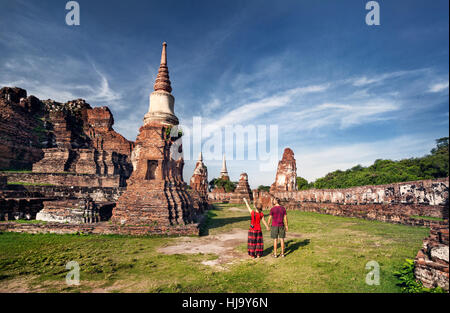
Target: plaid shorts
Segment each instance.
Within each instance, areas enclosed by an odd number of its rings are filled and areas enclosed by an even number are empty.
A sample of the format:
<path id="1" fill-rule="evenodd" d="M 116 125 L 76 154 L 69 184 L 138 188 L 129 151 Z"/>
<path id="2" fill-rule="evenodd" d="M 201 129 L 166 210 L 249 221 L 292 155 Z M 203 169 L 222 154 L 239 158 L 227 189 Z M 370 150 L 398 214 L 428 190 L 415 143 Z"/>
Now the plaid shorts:
<path id="1" fill-rule="evenodd" d="M 283 226 L 272 226 L 271 229 L 271 238 L 274 239 L 281 238 L 285 238 L 285 227 Z"/>

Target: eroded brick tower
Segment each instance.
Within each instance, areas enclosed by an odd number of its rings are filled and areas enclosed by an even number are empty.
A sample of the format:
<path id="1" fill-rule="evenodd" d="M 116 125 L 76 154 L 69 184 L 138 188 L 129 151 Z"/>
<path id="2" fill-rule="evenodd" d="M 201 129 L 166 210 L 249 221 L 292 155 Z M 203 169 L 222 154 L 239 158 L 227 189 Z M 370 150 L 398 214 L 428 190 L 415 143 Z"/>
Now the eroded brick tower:
<path id="1" fill-rule="evenodd" d="M 127 190 L 118 200 L 116 207 L 113 211 L 112 222 L 124 225 L 183 225 L 195 222 L 196 218 L 191 199 L 186 190 L 186 186 L 183 180 L 183 170 L 184 164 L 181 141 L 182 133 L 178 131 L 178 119 L 174 113 L 174 105 L 175 99 L 171 93 L 172 89 L 167 66 L 167 44 L 163 43 L 161 62 L 154 88 L 150 96 L 149 110 L 144 119 L 144 125 L 140 128 L 133 152 L 132 159 L 134 170 L 130 178 L 127 182 Z"/>

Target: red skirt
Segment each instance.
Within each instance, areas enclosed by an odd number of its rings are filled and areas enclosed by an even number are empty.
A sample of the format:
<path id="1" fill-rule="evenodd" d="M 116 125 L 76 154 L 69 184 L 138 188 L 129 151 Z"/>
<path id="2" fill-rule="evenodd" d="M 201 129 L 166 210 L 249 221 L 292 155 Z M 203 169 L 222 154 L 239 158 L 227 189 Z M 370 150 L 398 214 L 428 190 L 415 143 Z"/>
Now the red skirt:
<path id="1" fill-rule="evenodd" d="M 261 230 L 256 230 L 250 229 L 248 233 L 248 253 L 249 255 L 254 257 L 259 256 L 261 257 L 263 255 L 264 247 L 263 239 L 263 235 Z"/>

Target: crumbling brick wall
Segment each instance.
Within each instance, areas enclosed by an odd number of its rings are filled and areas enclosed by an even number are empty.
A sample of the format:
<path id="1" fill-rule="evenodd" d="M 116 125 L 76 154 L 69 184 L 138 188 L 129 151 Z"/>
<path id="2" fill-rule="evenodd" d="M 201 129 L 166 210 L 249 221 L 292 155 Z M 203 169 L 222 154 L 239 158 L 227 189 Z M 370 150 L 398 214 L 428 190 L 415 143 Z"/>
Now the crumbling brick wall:
<path id="1" fill-rule="evenodd" d="M 254 190 L 253 195 L 256 205 L 264 210 L 270 208 L 272 196 L 278 197 L 288 209 L 293 209 L 323 213 L 341 216 L 345 216 L 379 220 L 388 222 L 417 225 L 413 216 L 422 216 L 448 219 L 448 205 L 449 183 L 448 178 L 441 179 L 417 181 L 374 186 L 363 186 L 344 189 L 326 190 L 313 189 L 309 190 L 271 193 Z"/>
<path id="2" fill-rule="evenodd" d="M 16 182 L 32 184 L 45 184 L 59 186 L 66 186 L 70 187 L 74 186 L 83 187 L 123 187 L 122 181 L 118 175 L 108 175 L 102 176 L 94 174 L 59 173 L 5 173 L 10 183 Z"/>
<path id="3" fill-rule="evenodd" d="M 76 224 L 54 223 L 31 224 L 19 223 L 4 222 L 0 224 L 0 231 L 23 233 L 31 233 L 35 234 L 42 233 L 67 234 L 75 234 L 79 233 L 88 234 L 114 234 L 140 236 L 156 235 L 165 236 L 198 236 L 200 231 L 200 224 L 196 223 L 175 226 L 159 225 L 131 226 L 127 226 L 112 224 L 107 222 L 103 222 L 91 224 Z"/>
<path id="4" fill-rule="evenodd" d="M 364 186 L 345 189 L 325 190 L 311 190 L 284 192 L 275 192 L 271 193 L 254 190 L 253 194 L 256 206 L 263 209 L 269 209 L 272 205 L 272 197 L 278 197 L 287 209 L 321 213 L 338 216 L 353 217 L 416 226 L 425 226 L 430 227 L 430 236 L 424 240 L 422 249 L 418 253 L 415 260 L 415 275 L 418 280 L 422 281 L 425 287 L 435 287 L 439 286 L 446 290 L 449 290 L 449 226 L 448 222 L 449 208 L 449 178 L 428 180 L 373 186 Z M 443 221 L 435 221 L 425 217 L 439 218 Z"/>
<path id="5" fill-rule="evenodd" d="M 106 216 L 110 215 L 112 208 L 119 197 L 123 192 L 125 188 L 101 187 L 41 186 L 8 185 L 6 188 L 0 188 L 0 221 L 20 219 L 28 219 L 26 220 L 38 219 L 37 214 L 43 209 L 52 209 L 52 213 L 62 216 L 68 215 L 63 212 L 72 213 L 71 209 L 77 207 L 76 203 L 83 202 L 88 199 L 93 202 L 94 206 L 98 209 L 95 213 Z M 77 214 L 75 209 L 72 215 L 75 218 Z M 101 216 L 101 220 L 108 219 Z"/>
<path id="6" fill-rule="evenodd" d="M 230 200 L 232 196 L 233 193 L 219 192 L 209 192 L 208 195 L 208 200 L 212 203 L 219 203 L 221 202 L 226 203 L 230 202 Z"/>
<path id="7" fill-rule="evenodd" d="M 422 248 L 419 251 L 415 259 L 415 277 L 422 282 L 425 287 L 429 288 L 438 287 L 438 286 L 448 291 L 449 289 L 449 227 L 448 220 L 441 222 L 435 222 L 430 225 L 430 236 L 424 239 Z"/>

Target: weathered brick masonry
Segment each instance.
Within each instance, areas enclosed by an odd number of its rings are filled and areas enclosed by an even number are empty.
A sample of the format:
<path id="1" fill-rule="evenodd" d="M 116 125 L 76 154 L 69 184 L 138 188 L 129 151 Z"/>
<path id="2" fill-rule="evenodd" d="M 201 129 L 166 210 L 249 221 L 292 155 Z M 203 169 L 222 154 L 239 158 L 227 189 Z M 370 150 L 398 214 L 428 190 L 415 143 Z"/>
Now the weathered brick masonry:
<path id="1" fill-rule="evenodd" d="M 10 183 L 19 182 L 19 183 L 40 184 L 45 184 L 59 186 L 65 186 L 69 187 L 73 186 L 90 187 L 120 187 L 124 185 L 119 175 L 108 175 L 102 176 L 95 174 L 58 173 L 4 173 L 3 175 L 7 176 Z"/>
<path id="2" fill-rule="evenodd" d="M 448 219 L 449 213 L 449 178 L 417 181 L 375 186 L 364 186 L 345 189 L 325 190 L 312 190 L 270 193 L 266 192 L 253 191 L 255 206 L 268 210 L 271 206 L 271 197 L 277 197 L 287 209 L 350 217 L 416 226 L 425 226 L 430 227 L 430 236 L 424 240 L 423 248 L 418 252 L 415 262 L 415 276 L 427 287 L 433 287 L 440 286 L 448 291 L 449 285 L 449 243 L 448 239 L 449 229 Z M 443 221 L 436 222 L 425 217 L 441 218 Z"/>
<path id="3" fill-rule="evenodd" d="M 167 46 L 164 42 L 161 57 L 161 61 L 153 92 L 150 96 L 149 110 L 144 117 L 144 125 L 140 128 L 133 153 L 133 162 L 134 170 L 127 183 L 127 189 L 118 200 L 111 219 L 114 224 L 131 226 L 142 225 L 155 225 L 171 227 L 181 227 L 186 226 L 189 230 L 192 224 L 197 224 L 201 218 L 202 213 L 194 204 L 183 179 L 183 170 L 184 164 L 182 144 L 183 133 L 178 130 L 179 121 L 174 112 L 175 99 L 171 92 L 171 85 L 167 63 Z"/>
<path id="4" fill-rule="evenodd" d="M 424 240 L 422 249 L 420 249 L 415 259 L 415 276 L 422 282 L 424 286 L 429 288 L 438 287 L 438 286 L 446 290 L 449 290 L 449 227 L 448 220 L 441 222 L 435 222 L 430 225 L 430 236 Z"/>
<path id="5" fill-rule="evenodd" d="M 9 222 L 2 222 L 0 225 L 0 231 L 23 233 L 32 233 L 36 234 L 41 233 L 68 234 L 75 234 L 79 233 L 88 234 L 100 234 L 105 235 L 112 234 L 141 236 L 150 235 L 173 236 L 199 236 L 199 224 L 192 224 L 180 226 L 149 225 L 143 226 L 125 226 L 113 224 L 108 222 L 104 222 L 93 224 L 68 224 L 56 223 L 34 224 L 13 223 Z"/>
<path id="6" fill-rule="evenodd" d="M 448 218 L 448 192 L 449 182 L 447 177 L 442 179 L 408 182 L 384 185 L 355 187 L 346 189 L 324 190 L 318 190 L 314 189 L 301 191 L 267 193 L 254 190 L 253 195 L 257 206 L 265 209 L 269 208 L 271 204 L 270 200 L 272 195 L 279 198 L 288 209 L 293 209 L 343 216 L 355 217 L 396 223 L 417 225 L 417 219 L 411 219 L 411 216 L 424 216 L 440 218 Z"/>
<path id="7" fill-rule="evenodd" d="M 228 193 L 224 192 L 214 192 L 214 191 L 208 193 L 208 200 L 212 203 L 226 203 L 230 202 L 230 200 L 233 194 L 232 192 Z"/>
<path id="8" fill-rule="evenodd" d="M 249 201 L 253 201 L 253 196 L 248 181 L 248 176 L 245 172 L 240 175 L 240 179 L 236 188 L 232 194 L 231 193 L 230 203 L 238 203 L 243 204 L 244 202 L 243 198 L 245 198 Z"/>
<path id="9" fill-rule="evenodd" d="M 61 216 L 68 209 L 73 208 L 72 202 L 84 201 L 87 199 L 94 202 L 102 218 L 99 220 L 105 220 L 110 216 L 112 208 L 120 195 L 121 195 L 125 188 L 93 187 L 84 187 L 74 186 L 70 187 L 58 186 L 35 186 L 13 185 L 8 185 L 7 188 L 0 189 L 0 221 L 4 220 L 27 219 L 36 219 L 36 214 L 45 208 L 45 204 L 51 208 L 61 208 Z M 61 220 L 63 223 L 67 220 Z M 54 202 L 55 205 L 49 204 Z"/>

